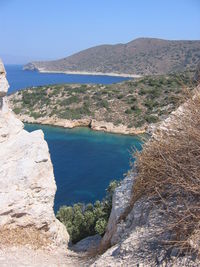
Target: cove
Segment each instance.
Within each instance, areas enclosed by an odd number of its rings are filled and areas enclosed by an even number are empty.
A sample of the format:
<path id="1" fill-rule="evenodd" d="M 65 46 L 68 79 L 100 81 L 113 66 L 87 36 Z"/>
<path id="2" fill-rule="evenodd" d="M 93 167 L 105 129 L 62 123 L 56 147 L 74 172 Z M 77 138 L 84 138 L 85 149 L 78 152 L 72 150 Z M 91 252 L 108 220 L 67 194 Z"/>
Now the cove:
<path id="1" fill-rule="evenodd" d="M 49 147 L 51 158 L 53 164 L 55 177 L 57 186 L 57 190 L 54 208 L 56 212 L 61 205 L 70 205 L 78 202 L 82 202 L 86 203 L 93 202 L 98 199 L 101 200 L 105 195 L 105 190 L 112 179 L 123 179 L 124 175 L 130 168 L 130 159 L 133 163 L 133 159 L 131 159 L 131 151 L 136 148 L 140 150 L 142 141 L 138 137 L 118 135 L 114 134 L 93 131 L 88 128 L 81 128 L 67 129 L 59 127 L 47 126 L 35 124 L 25 124 L 25 129 L 28 131 L 42 129 Z"/>

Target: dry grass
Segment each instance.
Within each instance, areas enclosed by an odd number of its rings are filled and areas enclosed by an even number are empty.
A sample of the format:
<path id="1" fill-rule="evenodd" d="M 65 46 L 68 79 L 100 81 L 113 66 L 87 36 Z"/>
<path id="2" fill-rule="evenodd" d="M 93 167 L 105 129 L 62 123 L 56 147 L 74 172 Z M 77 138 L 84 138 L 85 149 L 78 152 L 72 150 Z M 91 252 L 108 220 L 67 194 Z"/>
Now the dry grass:
<path id="1" fill-rule="evenodd" d="M 32 247 L 30 248 L 37 249 L 38 249 L 42 247 L 45 247 L 50 244 L 50 242 L 47 236 L 43 233 L 37 229 L 32 227 L 26 228 L 21 227 L 15 228 L 2 227 L 0 230 L 0 246 L 21 246 L 28 245 Z"/>
<path id="2" fill-rule="evenodd" d="M 171 230 L 173 238 L 170 242 L 171 245 L 179 246 L 182 251 L 189 251 L 191 248 L 200 254 L 200 93 L 196 90 L 195 97 L 190 98 L 184 106 L 184 112 L 179 112 L 172 116 L 170 121 L 166 128 L 160 128 L 159 132 L 155 133 L 154 137 L 145 145 L 141 153 L 136 152 L 136 166 L 138 173 L 133 189 L 132 199 L 130 207 L 132 207 L 137 200 L 144 196 L 153 201 L 157 205 L 161 206 L 163 212 L 167 218 L 165 225 L 165 230 Z"/>

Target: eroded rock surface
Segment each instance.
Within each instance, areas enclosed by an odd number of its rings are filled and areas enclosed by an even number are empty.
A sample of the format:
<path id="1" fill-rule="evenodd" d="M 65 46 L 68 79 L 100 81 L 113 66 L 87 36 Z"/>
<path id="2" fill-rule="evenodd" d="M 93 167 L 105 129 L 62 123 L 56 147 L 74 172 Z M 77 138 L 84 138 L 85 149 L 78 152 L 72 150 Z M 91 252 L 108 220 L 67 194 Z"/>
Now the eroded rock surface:
<path id="1" fill-rule="evenodd" d="M 60 245 L 67 245 L 68 241 L 68 234 L 65 228 L 55 217 L 53 209 L 56 186 L 48 146 L 44 138 L 43 132 L 40 130 L 29 133 L 23 129 L 23 123 L 17 119 L 8 106 L 6 96 L 8 85 L 4 68 L 0 60 L 0 96 L 2 99 L 2 104 L 0 110 L 0 225 L 1 233 L 6 230 L 18 228 L 27 230 L 33 229 L 47 238 L 49 244 Z"/>
<path id="2" fill-rule="evenodd" d="M 92 249 L 93 251 L 98 248 L 99 245 L 101 240 L 101 236 L 97 234 L 96 235 L 90 236 L 87 237 L 81 240 L 71 247 L 72 250 L 76 252 L 90 252 Z"/>
<path id="3" fill-rule="evenodd" d="M 21 114 L 17 115 L 18 118 L 25 123 L 35 123 L 47 125 L 52 125 L 72 129 L 70 128 L 81 127 L 88 127 L 96 131 L 101 131 L 105 132 L 112 133 L 127 135 L 137 135 L 145 133 L 147 131 L 146 127 L 136 128 L 135 127 L 129 128 L 126 126 L 122 124 L 115 126 L 112 122 L 98 121 L 97 121 L 93 119 L 83 119 L 71 120 L 63 119 L 55 117 L 45 117 L 34 119 L 34 118 L 27 115 L 19 115 Z M 10 98 L 14 97 L 11 94 Z"/>
<path id="4" fill-rule="evenodd" d="M 6 78 L 6 74 L 5 71 L 4 66 L 1 60 L 0 61 L 0 87 L 1 85 L 0 90 L 0 97 L 4 97 L 6 95 L 8 88 L 8 83 Z"/>

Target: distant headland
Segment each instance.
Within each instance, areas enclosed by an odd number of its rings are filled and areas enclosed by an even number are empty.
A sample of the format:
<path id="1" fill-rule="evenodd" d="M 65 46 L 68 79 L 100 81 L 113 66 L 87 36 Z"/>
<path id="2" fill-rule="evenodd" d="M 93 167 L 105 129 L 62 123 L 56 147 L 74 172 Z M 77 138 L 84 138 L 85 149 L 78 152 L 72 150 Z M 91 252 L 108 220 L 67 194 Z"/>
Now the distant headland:
<path id="1" fill-rule="evenodd" d="M 65 58 L 52 61 L 41 61 L 31 62 L 24 66 L 24 70 L 37 70 L 41 72 L 66 73 L 69 74 L 105 75 L 129 77 L 135 77 L 149 75 L 158 75 L 167 73 L 184 71 L 188 69 L 195 69 L 200 57 L 200 40 L 193 41 L 187 40 L 165 40 L 153 38 L 139 38 L 125 44 L 107 45 L 103 45 L 92 47 Z"/>

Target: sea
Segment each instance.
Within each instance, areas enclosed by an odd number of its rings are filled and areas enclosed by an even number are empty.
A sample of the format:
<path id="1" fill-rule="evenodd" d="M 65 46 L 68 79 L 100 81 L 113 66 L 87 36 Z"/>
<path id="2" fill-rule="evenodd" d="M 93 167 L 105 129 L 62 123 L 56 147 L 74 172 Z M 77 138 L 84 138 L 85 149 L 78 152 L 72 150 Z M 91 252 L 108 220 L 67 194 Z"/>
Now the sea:
<path id="1" fill-rule="evenodd" d="M 126 77 L 109 76 L 93 75 L 81 75 L 73 74 L 51 73 L 42 73 L 35 71 L 23 70 L 23 66 L 21 65 L 6 65 L 7 78 L 9 82 L 10 87 L 8 92 L 9 94 L 18 90 L 20 90 L 24 89 L 28 87 L 33 87 L 37 86 L 57 84 L 72 83 L 78 83 L 85 84 L 89 83 L 96 84 L 109 84 L 121 82 L 125 80 L 130 80 L 130 78 Z"/>
<path id="2" fill-rule="evenodd" d="M 77 202 L 92 203 L 105 197 L 107 187 L 112 180 L 122 180 L 131 167 L 130 166 L 134 161 L 133 152 L 142 148 L 141 138 L 137 137 L 114 134 L 93 131 L 88 128 L 65 129 L 60 127 L 48 126 L 33 124 L 25 124 L 25 129 L 30 132 L 35 130 L 42 129 L 49 147 L 50 154 L 54 169 L 54 174 L 57 186 L 57 190 L 55 198 L 54 207 L 55 213 L 62 205 L 72 205 Z M 51 84 L 70 83 L 91 83 L 110 84 L 120 82 L 127 79 L 122 77 L 83 75 L 48 74 L 31 71 L 23 71 L 22 66 L 16 65 L 10 65 L 6 67 L 8 81 L 10 85 L 9 93 L 29 87 Z"/>

